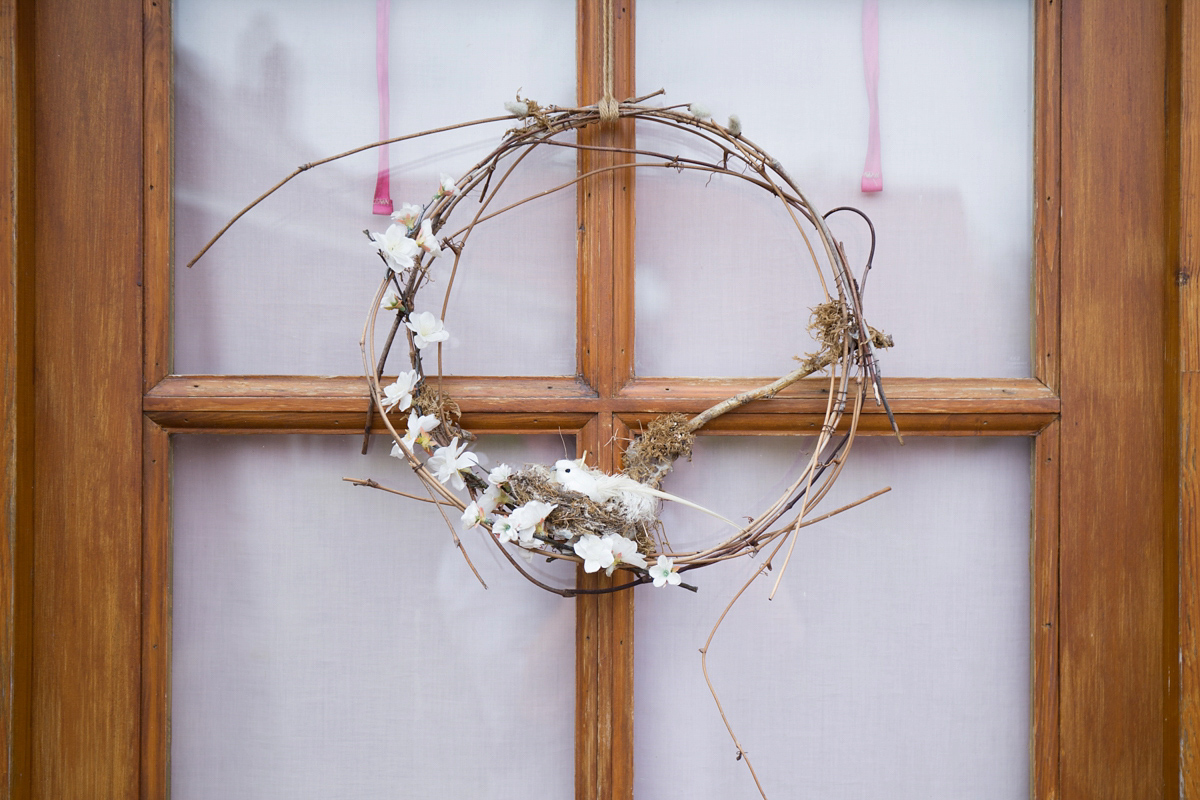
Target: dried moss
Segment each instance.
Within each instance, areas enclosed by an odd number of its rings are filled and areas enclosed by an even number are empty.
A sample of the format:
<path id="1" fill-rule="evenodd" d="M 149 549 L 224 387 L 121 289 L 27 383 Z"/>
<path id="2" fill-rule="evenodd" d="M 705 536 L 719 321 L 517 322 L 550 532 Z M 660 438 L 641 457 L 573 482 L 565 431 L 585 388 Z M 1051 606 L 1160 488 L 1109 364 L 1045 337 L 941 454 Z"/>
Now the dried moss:
<path id="1" fill-rule="evenodd" d="M 672 468 L 677 458 L 686 457 L 690 462 L 695 434 L 687 429 L 690 418 L 685 414 L 673 413 L 658 417 L 649 423 L 642 434 L 637 437 L 626 450 L 624 456 L 624 473 L 633 479 L 659 489 L 662 481 Z"/>
<path id="2" fill-rule="evenodd" d="M 452 437 L 457 436 L 463 441 L 474 441 L 477 437 L 460 426 L 461 410 L 459 406 L 449 395 L 426 380 L 421 383 L 413 397 L 413 408 L 421 415 L 431 415 L 440 420 L 446 434 Z"/>
<path id="3" fill-rule="evenodd" d="M 859 356 L 856 342 L 858 338 L 857 327 L 844 302 L 836 299 L 813 308 L 808 329 L 819 346 L 818 351 L 796 359 L 813 372 L 821 370 L 839 358 L 844 349 L 847 336 L 851 339 L 851 357 L 857 360 Z M 872 348 L 884 349 L 894 346 L 892 337 L 868 325 L 867 330 Z"/>

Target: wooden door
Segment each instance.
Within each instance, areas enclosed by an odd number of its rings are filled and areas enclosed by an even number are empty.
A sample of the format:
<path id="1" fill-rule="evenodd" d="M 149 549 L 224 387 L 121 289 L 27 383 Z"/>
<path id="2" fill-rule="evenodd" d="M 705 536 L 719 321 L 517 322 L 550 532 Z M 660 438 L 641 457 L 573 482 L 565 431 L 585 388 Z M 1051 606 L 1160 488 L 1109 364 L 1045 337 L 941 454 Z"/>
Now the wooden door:
<path id="1" fill-rule="evenodd" d="M 170 166 L 168 6 L 159 0 L 138 3 L 2 2 L 5 194 L 3 259 L 5 520 L 0 576 L 5 602 L 2 663 L 6 782 L 14 797 L 163 797 L 166 790 L 169 613 L 166 460 L 168 431 L 191 429 L 291 430 L 327 426 L 362 412 L 355 390 L 329 385 L 298 398 L 292 387 L 199 385 L 168 374 Z M 1195 690 L 1178 675 L 1179 618 L 1179 453 L 1173 436 L 1180 417 L 1180 313 L 1192 220 L 1184 143 L 1194 134 L 1192 64 L 1182 47 L 1197 4 L 1147 5 L 1130 0 L 1097 6 L 1037 0 L 1036 379 L 1001 385 L 968 381 L 892 382 L 890 395 L 906 429 L 946 434 L 986 431 L 1036 436 L 1032 622 L 1034 794 L 1039 797 L 1173 797 L 1179 784 L 1180 704 Z M 622 797 L 631 792 L 629 595 L 579 603 L 579 684 L 594 689 L 577 709 L 577 797 Z M 618 180 L 605 178 L 588 193 L 580 213 L 606 235 L 589 240 L 581 263 L 581 317 L 612 331 L 628 316 L 629 224 Z M 611 464 L 610 441 L 622 414 L 700 403 L 704 392 L 648 406 L 655 387 L 634 385 L 628 361 L 585 346 L 580 370 L 602 399 L 582 410 L 563 401 L 561 411 L 578 415 L 581 442 Z M 579 11 L 581 96 L 595 95 L 601 3 L 583 2 Z M 634 5 L 616 3 L 618 61 L 629 64 Z M 802 394 L 786 402 L 801 422 L 816 406 Z M 1195 659 L 1185 647 L 1185 681 Z M 1185 615 L 1195 600 L 1185 589 Z"/>

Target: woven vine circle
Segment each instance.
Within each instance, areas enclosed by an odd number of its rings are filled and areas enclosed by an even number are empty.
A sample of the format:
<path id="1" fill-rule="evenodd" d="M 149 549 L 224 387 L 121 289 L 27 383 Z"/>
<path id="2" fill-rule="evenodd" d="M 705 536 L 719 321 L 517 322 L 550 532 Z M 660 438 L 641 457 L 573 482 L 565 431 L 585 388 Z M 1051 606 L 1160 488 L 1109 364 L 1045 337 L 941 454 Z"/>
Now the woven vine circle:
<path id="1" fill-rule="evenodd" d="M 387 234 L 370 234 L 387 266 L 364 325 L 360 346 L 373 405 L 394 443 L 392 454 L 406 461 L 442 512 L 457 546 L 462 547 L 451 514 L 460 512 L 467 527 L 483 527 L 515 569 L 539 587 L 563 595 L 626 589 L 645 582 L 680 584 L 683 573 L 733 558 L 767 552 L 757 578 L 798 530 L 832 514 L 812 515 L 839 476 L 853 443 L 868 395 L 888 410 L 873 350 L 891 346 L 891 339 L 868 325 L 863 315 L 862 292 L 875 244 L 858 280 L 847 264 L 843 249 L 830 232 L 825 218 L 839 210 L 863 214 L 847 206 L 820 214 L 776 159 L 743 135 L 738 120 L 720 125 L 694 106 L 651 107 L 641 98 L 618 104 L 619 118 L 670 127 L 703 141 L 712 151 L 712 157 L 681 156 L 639 149 L 579 145 L 569 133 L 603 123 L 597 106 L 570 108 L 547 106 L 519 97 L 508 110 L 516 123 L 494 150 L 454 182 L 445 176 L 433 198 L 423 206 L 405 205 Z M 474 462 L 467 443 L 475 437 L 460 425 L 459 407 L 441 387 L 440 356 L 436 372 L 427 371 L 425 355 L 445 337 L 440 318 L 414 312 L 418 294 L 427 287 L 435 255 L 454 260 L 441 303 L 445 314 L 461 257 L 476 227 L 522 204 L 570 187 L 591 176 L 618 169 L 661 169 L 705 172 L 746 181 L 780 201 L 799 233 L 825 296 L 812 310 L 810 329 L 818 347 L 795 369 L 759 389 L 726 399 L 696 417 L 675 414 L 657 418 L 627 446 L 622 476 L 602 476 L 580 461 L 489 473 Z M 804 470 L 775 501 L 721 541 L 702 549 L 674 550 L 658 524 L 656 507 L 665 498 L 659 487 L 677 458 L 690 455 L 692 437 L 713 419 L 753 400 L 769 397 L 803 377 L 827 371 L 828 401 L 816 444 Z M 619 163 L 596 168 L 560 185 L 496 209 L 497 192 L 530 153 L 541 146 L 616 151 Z M 583 563 L 588 571 L 622 569 L 629 578 L 610 589 L 596 590 L 551 586 L 534 577 L 513 556 L 514 551 Z M 398 331 L 408 340 L 410 370 L 386 387 L 380 378 Z M 383 352 L 374 349 L 380 313 L 395 313 Z M 408 411 L 408 430 L 389 416 L 389 410 Z M 461 217 L 470 220 L 456 228 L 450 222 Z"/>

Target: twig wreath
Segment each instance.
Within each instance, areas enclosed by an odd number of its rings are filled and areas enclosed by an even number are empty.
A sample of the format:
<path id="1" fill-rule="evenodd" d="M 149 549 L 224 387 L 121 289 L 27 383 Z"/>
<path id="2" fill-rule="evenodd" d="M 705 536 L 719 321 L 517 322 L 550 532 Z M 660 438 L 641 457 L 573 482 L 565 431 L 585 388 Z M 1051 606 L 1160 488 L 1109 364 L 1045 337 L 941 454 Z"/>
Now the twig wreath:
<path id="1" fill-rule="evenodd" d="M 725 607 L 701 651 L 704 676 L 731 737 L 764 797 L 765 793 L 728 720 L 707 674 L 707 650 L 730 608 L 788 545 L 771 593 L 776 591 L 792 555 L 799 530 L 887 492 L 886 488 L 837 509 L 812 516 L 844 468 L 869 394 L 885 411 L 898 437 L 899 433 L 885 397 L 874 350 L 893 346 L 891 338 L 865 322 L 863 293 L 874 255 L 875 231 L 866 215 L 850 206 L 819 213 L 778 161 L 745 136 L 736 116 L 721 126 L 696 104 L 659 107 L 644 104 L 661 91 L 617 104 L 618 117 L 663 126 L 690 134 L 713 148 L 710 158 L 677 156 L 643 149 L 582 145 L 566 134 L 608 121 L 613 111 L 599 104 L 585 107 L 544 106 L 521 96 L 505 104 L 510 114 L 428 130 L 367 145 L 300 167 L 233 217 L 187 265 L 192 266 L 240 217 L 303 171 L 379 146 L 495 121 L 516 121 L 497 147 L 457 180 L 444 175 L 428 203 L 401 205 L 386 232 L 365 232 L 385 267 L 370 307 L 359 342 L 370 398 L 365 436 L 369 435 L 376 412 L 394 443 L 390 454 L 406 462 L 427 490 L 427 498 L 390 488 L 368 478 L 344 480 L 436 505 L 471 571 L 482 582 L 449 515 L 459 512 L 464 529 L 482 528 L 513 568 L 536 586 L 564 597 L 626 590 L 645 583 L 697 590 L 680 576 L 715 563 L 766 552 L 757 569 Z M 607 475 L 587 465 L 584 458 L 515 469 L 503 464 L 486 471 L 470 444 L 476 437 L 460 425 L 460 408 L 443 387 L 441 344 L 449 336 L 443 324 L 464 248 L 476 227 L 513 209 L 609 170 L 654 169 L 698 171 L 743 180 L 766 191 L 781 202 L 802 238 L 825 297 L 813 309 L 809 327 L 817 346 L 795 369 L 768 384 L 726 399 L 694 417 L 675 413 L 656 418 L 626 447 L 622 474 Z M 807 465 L 777 500 L 743 525 L 723 519 L 734 531 L 722 541 L 702 549 L 676 550 L 657 518 L 660 501 L 680 502 L 718 517 L 695 503 L 663 492 L 660 486 L 679 457 L 690 457 L 694 436 L 711 421 L 754 400 L 769 398 L 802 378 L 827 371 L 829 391 L 823 422 Z M 562 184 L 496 209 L 492 206 L 498 192 L 522 161 L 539 146 L 615 152 L 631 158 L 628 162 L 597 168 Z M 574 560 L 588 572 L 621 570 L 628 579 L 608 588 L 554 587 L 536 578 L 516 557 Z M 859 278 L 849 269 L 843 247 L 831 234 L 825 219 L 838 212 L 858 214 L 870 228 L 871 248 Z M 418 294 L 430 284 L 430 268 L 437 257 L 453 259 L 439 314 L 416 311 Z M 409 369 L 385 387 L 381 379 L 398 332 L 407 340 Z M 381 311 L 393 314 L 382 352 L 375 352 L 376 331 Z M 437 374 L 428 372 L 424 356 L 436 345 Z M 457 211 L 469 223 L 447 227 Z M 475 200 L 473 214 L 462 203 Z"/>

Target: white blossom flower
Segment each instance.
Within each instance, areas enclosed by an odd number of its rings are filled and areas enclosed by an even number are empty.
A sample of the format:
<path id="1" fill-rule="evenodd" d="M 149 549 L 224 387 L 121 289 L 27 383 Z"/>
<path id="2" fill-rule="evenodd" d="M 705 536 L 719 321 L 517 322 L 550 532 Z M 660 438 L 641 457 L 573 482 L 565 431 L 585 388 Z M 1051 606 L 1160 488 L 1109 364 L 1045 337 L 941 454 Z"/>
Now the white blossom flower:
<path id="1" fill-rule="evenodd" d="M 739 116 L 735 114 L 731 114 L 728 119 L 727 130 L 733 136 L 740 136 L 743 130 L 741 121 Z"/>
<path id="2" fill-rule="evenodd" d="M 396 271 L 404 270 L 413 266 L 415 256 L 420 252 L 420 248 L 415 241 L 407 237 L 407 230 L 400 226 L 393 224 L 383 234 L 371 233 L 371 238 L 379 252 L 385 256 L 392 269 Z"/>
<path id="3" fill-rule="evenodd" d="M 532 500 L 512 511 L 508 519 L 517 532 L 520 545 L 535 544 L 535 533 L 544 532 L 544 524 L 547 516 L 558 506 L 541 501 Z"/>
<path id="4" fill-rule="evenodd" d="M 443 484 L 449 481 L 453 488 L 461 491 L 466 487 L 461 472 L 479 463 L 475 453 L 465 452 L 468 444 L 464 442 L 460 447 L 458 437 L 454 437 L 448 446 L 438 448 L 426 463 L 427 468 L 433 472 L 436 479 Z"/>
<path id="5" fill-rule="evenodd" d="M 412 405 L 412 393 L 419 381 L 419 377 L 415 369 L 399 374 L 395 383 L 384 388 L 383 407 L 385 411 L 399 410 L 400 411 L 406 410 Z"/>
<path id="6" fill-rule="evenodd" d="M 436 257 L 441 255 L 441 248 L 432 230 L 432 222 L 428 219 L 424 219 L 421 224 L 416 239 L 417 245 L 432 257 Z"/>
<path id="7" fill-rule="evenodd" d="M 508 498 L 503 492 L 496 487 L 489 487 L 481 497 L 476 501 L 479 506 L 484 512 L 489 514 L 496 510 L 503 500 Z"/>
<path id="8" fill-rule="evenodd" d="M 504 103 L 504 107 L 509 113 L 523 119 L 529 115 L 529 106 L 527 102 L 523 101 L 518 98 L 517 100 L 509 100 Z"/>
<path id="9" fill-rule="evenodd" d="M 708 108 L 698 103 L 693 103 L 689 105 L 688 110 L 691 115 L 699 119 L 704 119 L 712 116 Z"/>
<path id="10" fill-rule="evenodd" d="M 647 565 L 644 557 L 638 552 L 636 542 L 617 534 L 611 534 L 603 538 L 608 541 L 614 562 L 606 567 L 606 574 L 610 576 L 619 564 L 626 564 L 645 569 Z"/>
<path id="11" fill-rule="evenodd" d="M 394 292 L 385 296 L 380 306 L 385 310 L 394 310 L 400 307 L 400 300 L 398 295 Z"/>
<path id="12" fill-rule="evenodd" d="M 511 542 L 517 540 L 517 530 L 513 525 L 508 517 L 498 516 L 493 520 L 492 531 L 498 538 L 502 542 Z"/>
<path id="13" fill-rule="evenodd" d="M 465 530 L 469 530 L 487 524 L 487 512 L 476 502 L 471 502 L 465 509 L 461 519 Z"/>
<path id="14" fill-rule="evenodd" d="M 409 203 L 405 203 L 396 211 L 391 216 L 394 222 L 403 226 L 406 230 L 411 231 L 417 224 L 423 210 L 421 206 Z"/>
<path id="15" fill-rule="evenodd" d="M 419 445 L 427 451 L 431 449 L 433 443 L 429 433 L 440 425 L 440 420 L 435 415 L 420 415 L 415 411 L 411 411 L 407 424 L 407 430 L 402 440 L 409 450 L 415 450 L 415 446 Z"/>
<path id="16" fill-rule="evenodd" d="M 656 564 L 650 567 L 648 571 L 653 580 L 654 587 L 661 587 L 668 584 L 673 585 L 679 585 L 681 581 L 680 574 L 674 569 L 673 560 L 665 556 L 659 555 Z"/>
<path id="17" fill-rule="evenodd" d="M 512 468 L 504 462 L 494 468 L 490 471 L 487 480 L 492 486 L 499 486 L 509 481 L 512 475 Z"/>
<path id="18" fill-rule="evenodd" d="M 585 534 L 573 546 L 576 555 L 584 560 L 584 570 L 588 573 L 593 573 L 603 568 L 606 569 L 614 564 L 615 558 L 612 548 L 612 544 L 608 537 L 602 538 L 593 534 Z"/>
<path id="19" fill-rule="evenodd" d="M 458 194 L 459 190 L 452 178 L 444 173 L 439 174 L 439 188 L 437 193 L 437 197 L 448 196 L 454 196 Z"/>
<path id="20" fill-rule="evenodd" d="M 414 344 L 419 349 L 423 349 L 430 344 L 447 340 L 450 335 L 445 329 L 442 321 L 430 312 L 423 312 L 411 315 L 405 324 L 414 334 Z"/>
<path id="21" fill-rule="evenodd" d="M 512 502 L 512 498 L 501 488 L 493 485 L 488 487 L 481 499 L 481 505 L 487 507 L 489 511 L 493 510 L 506 503 Z"/>

